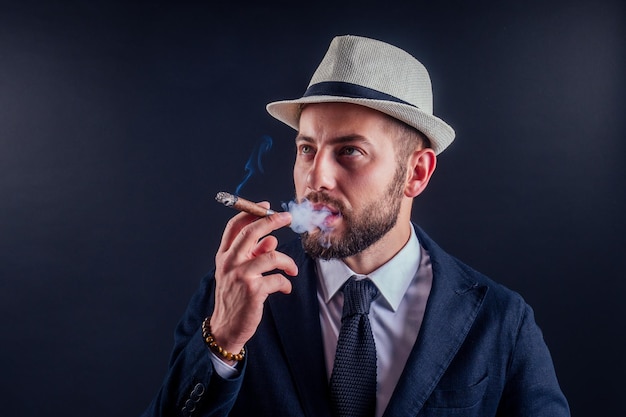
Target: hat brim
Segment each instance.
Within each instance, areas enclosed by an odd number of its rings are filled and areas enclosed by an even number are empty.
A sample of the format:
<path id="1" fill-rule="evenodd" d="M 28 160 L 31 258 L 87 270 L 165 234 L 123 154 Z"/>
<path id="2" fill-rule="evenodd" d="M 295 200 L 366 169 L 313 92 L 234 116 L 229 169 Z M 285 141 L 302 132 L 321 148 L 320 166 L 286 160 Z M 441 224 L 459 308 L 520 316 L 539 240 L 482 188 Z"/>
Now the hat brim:
<path id="1" fill-rule="evenodd" d="M 270 115 L 296 130 L 299 130 L 299 121 L 302 105 L 314 103 L 334 102 L 351 103 L 371 108 L 391 116 L 406 123 L 415 128 L 427 136 L 435 153 L 438 154 L 451 144 L 455 137 L 454 129 L 436 116 L 426 113 L 411 105 L 383 100 L 368 99 L 336 96 L 321 95 L 304 97 L 298 99 L 277 101 L 267 104 L 266 109 Z"/>

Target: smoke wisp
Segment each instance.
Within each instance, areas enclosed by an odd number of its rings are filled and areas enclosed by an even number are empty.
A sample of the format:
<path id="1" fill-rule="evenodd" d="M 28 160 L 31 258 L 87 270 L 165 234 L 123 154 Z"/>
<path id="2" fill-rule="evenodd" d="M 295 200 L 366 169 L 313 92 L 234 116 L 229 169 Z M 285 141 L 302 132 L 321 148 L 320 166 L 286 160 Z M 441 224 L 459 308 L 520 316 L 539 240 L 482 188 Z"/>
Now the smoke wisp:
<path id="1" fill-rule="evenodd" d="M 239 195 L 242 188 L 253 175 L 258 172 L 262 174 L 264 172 L 262 164 L 262 156 L 271 149 L 273 142 L 271 137 L 265 135 L 261 137 L 245 165 L 245 177 L 237 187 L 235 191 L 235 195 Z"/>

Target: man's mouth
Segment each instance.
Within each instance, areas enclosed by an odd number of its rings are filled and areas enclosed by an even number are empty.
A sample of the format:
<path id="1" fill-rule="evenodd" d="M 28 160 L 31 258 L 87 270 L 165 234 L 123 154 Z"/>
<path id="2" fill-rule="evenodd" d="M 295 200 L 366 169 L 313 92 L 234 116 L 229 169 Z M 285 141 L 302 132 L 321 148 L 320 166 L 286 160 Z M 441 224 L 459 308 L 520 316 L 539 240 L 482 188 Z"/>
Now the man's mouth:
<path id="1" fill-rule="evenodd" d="M 332 227 L 334 223 L 336 223 L 342 216 L 341 212 L 336 208 L 332 206 L 318 203 L 319 204 L 314 204 L 314 210 L 322 213 L 326 213 L 326 217 L 324 219 L 324 225 L 328 227 Z"/>
<path id="2" fill-rule="evenodd" d="M 313 209 L 316 211 L 321 212 L 326 212 L 330 215 L 340 215 L 339 210 L 331 206 L 325 204 L 319 203 L 313 205 Z"/>

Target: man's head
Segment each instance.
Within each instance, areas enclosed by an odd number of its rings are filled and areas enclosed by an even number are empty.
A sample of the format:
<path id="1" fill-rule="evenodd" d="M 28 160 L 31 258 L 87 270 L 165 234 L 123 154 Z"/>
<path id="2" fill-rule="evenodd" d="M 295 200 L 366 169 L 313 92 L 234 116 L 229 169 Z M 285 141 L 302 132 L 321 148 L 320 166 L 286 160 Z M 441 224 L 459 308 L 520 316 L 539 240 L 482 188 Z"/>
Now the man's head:
<path id="1" fill-rule="evenodd" d="M 332 214 L 325 220 L 331 232 L 323 235 L 318 231 L 303 235 L 306 250 L 315 257 L 347 259 L 368 251 L 389 252 L 392 256 L 408 239 L 412 199 L 424 190 L 436 165 L 436 155 L 451 143 L 454 137 L 454 129 L 432 114 L 432 90 L 429 76 L 422 64 L 403 50 L 376 40 L 353 36 L 339 36 L 333 40 L 302 98 L 271 103 L 267 107 L 270 114 L 298 130 L 294 180 L 297 199 L 308 199 L 321 209 L 328 209 Z"/>
<path id="2" fill-rule="evenodd" d="M 324 258 L 346 258 L 355 256 L 383 239 L 391 241 L 406 235 L 413 198 L 424 190 L 435 168 L 436 158 L 433 149 L 426 147 L 420 134 L 413 129 L 378 111 L 363 106 L 347 103 L 318 103 L 307 105 L 303 108 L 296 142 L 296 158 L 294 166 L 294 181 L 297 200 L 307 199 L 318 209 L 328 210 L 332 214 L 325 219 L 326 232 L 316 231 L 303 235 L 304 247 L 311 256 Z"/>

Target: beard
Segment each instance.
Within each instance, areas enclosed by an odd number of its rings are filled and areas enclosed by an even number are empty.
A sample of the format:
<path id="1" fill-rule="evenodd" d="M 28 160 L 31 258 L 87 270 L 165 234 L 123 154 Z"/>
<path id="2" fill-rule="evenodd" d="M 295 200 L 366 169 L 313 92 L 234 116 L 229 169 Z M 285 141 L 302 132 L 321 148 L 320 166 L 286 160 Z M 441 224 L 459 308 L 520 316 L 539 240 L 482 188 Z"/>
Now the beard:
<path id="1" fill-rule="evenodd" d="M 392 229 L 397 222 L 403 194 L 405 175 L 404 167 L 400 165 L 396 170 L 394 177 L 385 191 L 379 196 L 358 210 L 347 210 L 341 201 L 334 199 L 323 193 L 311 193 L 305 197 L 313 203 L 329 204 L 338 209 L 345 225 L 344 235 L 332 237 L 319 229 L 313 232 L 305 232 L 301 234 L 301 238 L 304 250 L 312 257 L 326 260 L 333 259 L 342 259 L 358 254 L 378 241 Z"/>

